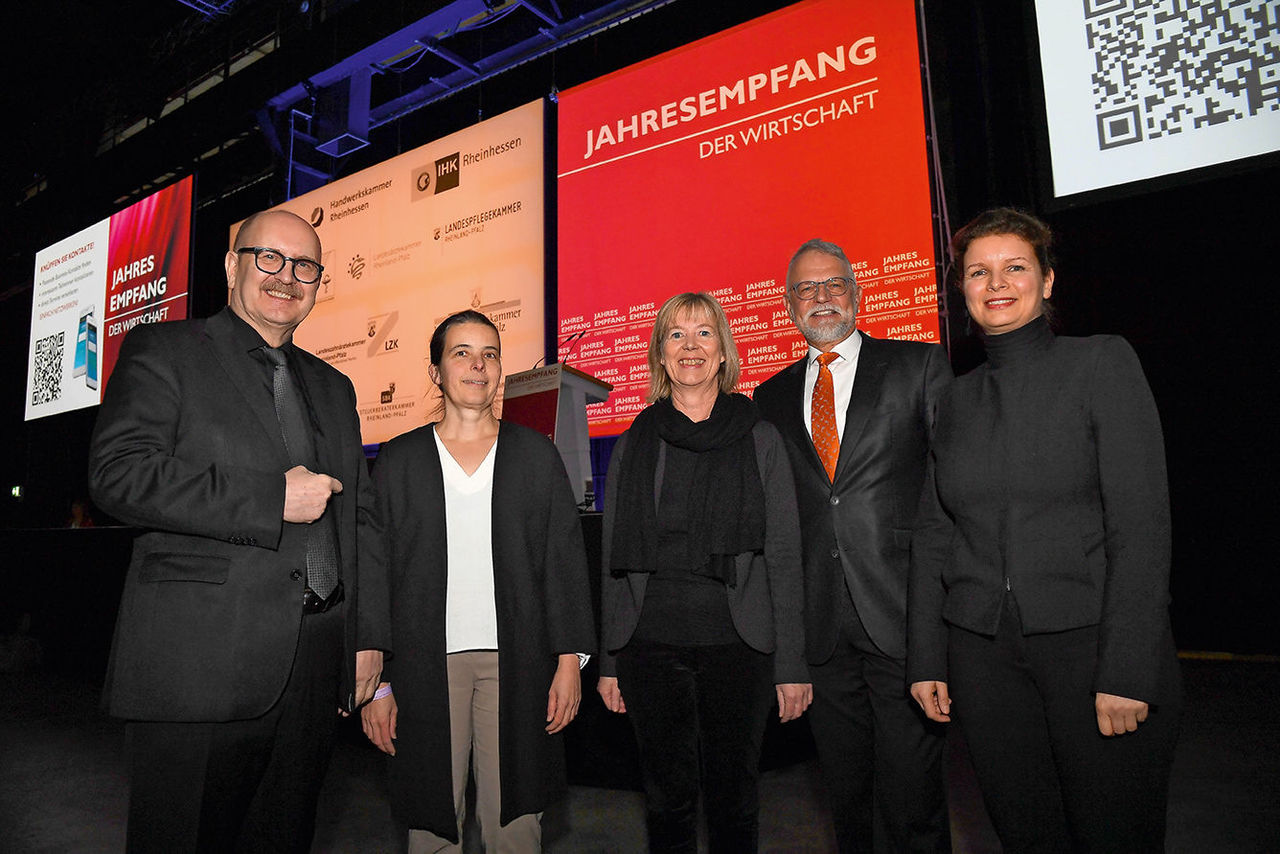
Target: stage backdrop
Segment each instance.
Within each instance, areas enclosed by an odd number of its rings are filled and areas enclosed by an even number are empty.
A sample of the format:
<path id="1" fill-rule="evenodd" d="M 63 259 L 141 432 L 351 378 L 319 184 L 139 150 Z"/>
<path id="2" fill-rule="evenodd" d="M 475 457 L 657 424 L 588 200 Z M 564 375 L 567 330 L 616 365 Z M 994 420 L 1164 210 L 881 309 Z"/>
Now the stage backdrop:
<path id="1" fill-rule="evenodd" d="M 786 314 L 783 299 L 786 263 L 800 243 L 814 236 L 845 247 L 863 290 L 859 326 L 874 336 L 938 341 L 936 282 L 920 67 L 914 6 L 910 0 L 815 0 L 804 2 L 560 94 L 558 123 L 558 223 L 559 329 L 570 364 L 616 386 L 611 401 L 591 407 L 591 435 L 616 435 L 643 406 L 647 379 L 645 354 L 655 312 L 666 298 L 681 291 L 710 291 L 726 308 L 744 364 L 743 391 L 748 391 L 806 351 Z"/>
<path id="2" fill-rule="evenodd" d="M 125 333 L 136 324 L 186 319 L 188 301 L 193 181 L 190 176 L 39 252 L 35 263 L 25 420 L 98 405 Z"/>
<path id="3" fill-rule="evenodd" d="M 429 338 L 440 319 L 470 307 L 492 318 L 501 333 L 504 371 L 514 373 L 531 367 L 544 356 L 544 185 L 543 102 L 537 101 L 482 122 L 337 181 L 278 206 L 311 221 L 321 238 L 325 268 L 315 309 L 295 333 L 295 342 L 347 374 L 355 385 L 364 443 L 381 442 L 430 421 L 439 394 L 426 376 Z"/>

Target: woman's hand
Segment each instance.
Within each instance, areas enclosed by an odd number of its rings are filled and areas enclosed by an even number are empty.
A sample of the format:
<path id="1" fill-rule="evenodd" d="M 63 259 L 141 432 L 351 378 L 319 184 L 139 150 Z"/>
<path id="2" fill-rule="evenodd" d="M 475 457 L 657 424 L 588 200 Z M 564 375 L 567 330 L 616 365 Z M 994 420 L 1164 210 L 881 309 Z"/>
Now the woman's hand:
<path id="1" fill-rule="evenodd" d="M 358 708 L 373 697 L 379 684 L 380 677 L 384 662 L 384 655 L 382 650 L 358 650 L 356 658 L 355 706 Z M 340 710 L 342 716 L 346 717 L 348 713 L 344 710 Z"/>
<path id="2" fill-rule="evenodd" d="M 783 683 L 776 685 L 777 698 L 780 721 L 784 723 L 797 719 L 806 711 L 813 700 L 812 683 Z"/>
<path id="3" fill-rule="evenodd" d="M 943 681 L 922 681 L 911 684 L 910 693 L 930 720 L 941 723 L 950 722 L 950 715 L 951 701 L 948 690 L 948 684 Z"/>
<path id="4" fill-rule="evenodd" d="M 386 697 L 369 701 L 360 711 L 363 731 L 373 744 L 388 755 L 395 756 L 395 747 L 393 741 L 396 737 L 396 726 L 398 709 L 394 695 L 389 693 Z M 378 687 L 389 684 L 384 682 Z"/>
<path id="5" fill-rule="evenodd" d="M 605 705 L 610 711 L 621 714 L 626 713 L 626 707 L 618 685 L 617 677 L 600 677 L 598 681 L 597 690 L 602 698 Z"/>
<path id="6" fill-rule="evenodd" d="M 1147 721 L 1149 706 L 1146 702 L 1100 692 L 1095 694 L 1095 707 L 1099 731 L 1104 736 L 1120 735 L 1137 730 L 1139 723 Z"/>
<path id="7" fill-rule="evenodd" d="M 560 731 L 572 721 L 577 713 L 581 698 L 581 684 L 579 659 L 575 653 L 559 655 L 557 670 L 548 693 L 547 720 L 546 732 L 553 734 Z"/>

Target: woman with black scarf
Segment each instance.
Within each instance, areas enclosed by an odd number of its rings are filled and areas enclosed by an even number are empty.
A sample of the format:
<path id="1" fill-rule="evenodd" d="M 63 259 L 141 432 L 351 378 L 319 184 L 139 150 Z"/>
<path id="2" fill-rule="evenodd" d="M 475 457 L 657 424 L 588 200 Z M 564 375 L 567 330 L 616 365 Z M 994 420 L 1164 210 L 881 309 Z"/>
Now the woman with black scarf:
<path id="1" fill-rule="evenodd" d="M 813 698 L 804 656 L 799 524 L 790 465 L 780 436 L 745 396 L 734 393 L 740 372 L 739 356 L 721 305 L 705 293 L 683 293 L 668 300 L 657 314 L 648 353 L 650 403 L 616 445 L 610 466 L 605 506 L 600 693 L 610 711 L 629 714 L 636 735 L 646 794 L 650 852 L 697 852 L 697 799 L 701 784 L 712 852 L 754 852 L 758 841 L 758 764 L 768 710 L 775 695 L 783 723 L 801 716 Z"/>

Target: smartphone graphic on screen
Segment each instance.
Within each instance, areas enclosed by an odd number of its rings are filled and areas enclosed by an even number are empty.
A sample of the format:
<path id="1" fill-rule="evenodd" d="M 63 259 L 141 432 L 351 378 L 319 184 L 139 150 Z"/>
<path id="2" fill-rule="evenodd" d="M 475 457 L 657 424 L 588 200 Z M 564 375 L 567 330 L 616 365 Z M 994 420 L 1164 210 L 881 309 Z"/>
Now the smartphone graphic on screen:
<path id="1" fill-rule="evenodd" d="M 80 316 L 74 354 L 73 371 L 73 376 L 77 377 L 85 375 L 86 371 L 87 333 L 88 322 L 92 314 L 92 310 Z"/>
<path id="2" fill-rule="evenodd" d="M 98 351 L 97 328 L 91 310 L 82 321 L 86 331 L 86 385 L 92 389 L 98 389 Z"/>

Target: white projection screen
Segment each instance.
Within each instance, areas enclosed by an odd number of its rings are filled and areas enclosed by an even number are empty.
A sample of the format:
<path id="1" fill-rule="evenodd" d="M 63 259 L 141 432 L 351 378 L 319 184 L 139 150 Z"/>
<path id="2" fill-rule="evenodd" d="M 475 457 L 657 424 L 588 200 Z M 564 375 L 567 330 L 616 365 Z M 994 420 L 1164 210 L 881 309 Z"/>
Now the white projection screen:
<path id="1" fill-rule="evenodd" d="M 1035 0 L 1055 198 L 1198 169 L 1280 150 L 1280 5 L 1273 0 Z"/>

